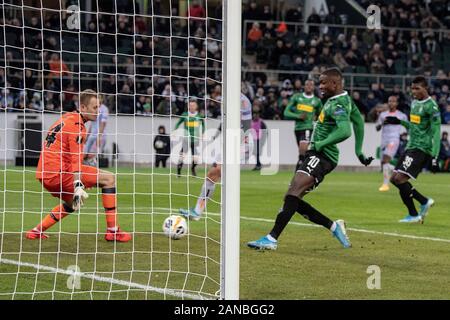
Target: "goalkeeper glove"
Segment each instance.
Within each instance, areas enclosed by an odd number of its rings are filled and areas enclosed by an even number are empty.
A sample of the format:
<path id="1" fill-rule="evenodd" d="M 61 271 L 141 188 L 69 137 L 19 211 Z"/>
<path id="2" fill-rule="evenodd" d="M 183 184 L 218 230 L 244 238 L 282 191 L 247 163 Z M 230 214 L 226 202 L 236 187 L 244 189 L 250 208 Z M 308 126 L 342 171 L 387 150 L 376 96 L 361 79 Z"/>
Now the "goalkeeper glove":
<path id="1" fill-rule="evenodd" d="M 82 180 L 78 180 L 74 181 L 74 194 L 73 198 L 72 207 L 75 210 L 79 210 L 83 204 L 85 199 L 86 199 L 90 196 L 85 192 L 84 188 L 84 184 L 80 181 Z"/>
<path id="2" fill-rule="evenodd" d="M 374 159 L 373 157 L 369 157 L 367 158 L 363 155 L 365 154 L 362 154 L 358 156 L 359 161 L 364 165 L 367 166 L 371 164 L 371 163 Z"/>
<path id="3" fill-rule="evenodd" d="M 401 124 L 401 120 L 396 117 L 392 116 L 389 116 L 385 118 L 384 124 L 389 124 L 396 125 Z"/>
<path id="4" fill-rule="evenodd" d="M 432 161 L 431 165 L 431 169 L 432 173 L 435 173 L 440 171 L 439 162 L 437 158 L 433 158 Z"/>

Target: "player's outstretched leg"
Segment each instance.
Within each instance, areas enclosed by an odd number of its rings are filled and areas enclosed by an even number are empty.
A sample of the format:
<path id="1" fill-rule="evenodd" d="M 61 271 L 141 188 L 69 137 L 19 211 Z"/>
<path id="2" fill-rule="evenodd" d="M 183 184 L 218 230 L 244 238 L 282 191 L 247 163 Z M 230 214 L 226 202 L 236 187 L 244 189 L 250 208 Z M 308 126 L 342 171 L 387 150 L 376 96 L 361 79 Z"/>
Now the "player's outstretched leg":
<path id="1" fill-rule="evenodd" d="M 428 198 L 424 196 L 419 192 L 408 182 L 407 182 L 411 187 L 412 193 L 412 197 L 417 201 L 420 203 L 420 208 L 419 215 L 421 218 L 421 222 L 423 225 L 426 216 L 428 215 L 429 209 L 433 206 L 435 202 L 432 198 Z"/>
<path id="2" fill-rule="evenodd" d="M 351 244 L 346 232 L 346 228 L 345 221 L 341 220 L 332 221 L 327 217 L 322 214 L 317 210 L 309 204 L 302 200 L 300 200 L 298 211 L 305 219 L 309 220 L 314 223 L 322 226 L 330 230 L 334 237 L 342 244 L 345 249 L 351 247 Z"/>
<path id="3" fill-rule="evenodd" d="M 287 195 L 285 196 L 283 208 L 279 213 L 276 219 L 275 224 L 271 232 L 267 235 L 257 240 L 253 241 L 247 243 L 248 247 L 256 249 L 264 249 L 275 250 L 277 247 L 277 242 L 280 235 L 295 213 L 298 212 L 307 219 L 314 223 L 321 225 L 330 230 L 333 234 L 345 248 L 349 248 L 351 245 L 345 230 L 345 222 L 341 220 L 334 222 L 322 214 L 306 202 L 300 199 L 310 190 L 315 186 L 315 178 L 299 171 L 291 182 Z"/>
<path id="4" fill-rule="evenodd" d="M 413 194 L 413 190 L 412 185 L 408 182 L 409 178 L 408 176 L 398 172 L 394 172 L 391 178 L 391 183 L 396 186 L 399 190 L 400 196 L 403 202 L 408 210 L 408 215 L 404 218 L 398 221 L 404 223 L 422 223 L 422 218 L 418 213 L 414 204 L 413 199 L 414 195 Z M 415 192 L 416 196 L 421 195 Z"/>
<path id="5" fill-rule="evenodd" d="M 51 213 L 46 216 L 36 227 L 26 232 L 26 238 L 31 240 L 40 239 L 47 239 L 48 237 L 44 232 L 51 227 L 61 220 L 74 211 L 71 206 L 64 203 L 54 207 L 51 212 Z"/>
<path id="6" fill-rule="evenodd" d="M 198 221 L 201 217 L 209 199 L 211 199 L 214 193 L 215 188 L 215 184 L 220 180 L 221 176 L 221 165 L 215 164 L 209 171 L 202 187 L 201 192 L 196 204 L 195 208 L 185 209 L 180 209 L 180 214 L 192 220 Z"/>

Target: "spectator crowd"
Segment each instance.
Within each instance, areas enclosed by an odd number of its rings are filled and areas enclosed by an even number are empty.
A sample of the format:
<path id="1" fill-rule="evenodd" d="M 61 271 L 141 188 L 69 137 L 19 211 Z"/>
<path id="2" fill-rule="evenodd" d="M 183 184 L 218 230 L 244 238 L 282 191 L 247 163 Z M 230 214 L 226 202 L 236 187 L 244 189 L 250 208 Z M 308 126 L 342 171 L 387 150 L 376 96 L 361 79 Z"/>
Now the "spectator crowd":
<path id="1" fill-rule="evenodd" d="M 202 113 L 215 119 L 221 115 L 222 79 L 222 7 L 198 0 L 191 0 L 186 12 L 179 12 L 179 6 L 164 7 L 159 0 L 153 0 L 151 6 L 130 5 L 131 1 L 118 0 L 114 2 L 98 2 L 98 7 L 91 8 L 92 14 L 81 8 L 80 30 L 75 30 L 68 25 L 70 14 L 58 10 L 12 6 L 5 6 L 1 13 L 0 38 L 1 49 L 0 82 L 0 111 L 43 111 L 56 112 L 73 110 L 78 102 L 78 91 L 89 88 L 101 93 L 112 114 L 165 115 L 179 115 L 186 111 L 188 98 L 197 97 Z M 367 121 L 375 121 L 379 113 L 385 110 L 388 96 L 393 93 L 399 96 L 401 110 L 408 113 L 410 98 L 408 83 L 401 76 L 423 74 L 429 79 L 430 91 L 441 107 L 443 123 L 450 123 L 450 56 L 446 53 L 450 52 L 449 13 L 444 1 L 396 0 L 374 1 L 381 8 L 381 25 L 391 27 L 373 31 L 364 27 L 351 29 L 345 25 L 345 16 L 331 5 L 327 14 L 321 7 L 305 17 L 303 6 L 290 7 L 281 12 L 274 12 L 267 1 L 250 1 L 243 7 L 244 35 L 243 80 L 242 89 L 252 101 L 262 119 L 283 119 L 283 112 L 293 94 L 300 92 L 306 79 L 317 80 L 321 71 L 330 66 L 338 66 L 346 76 L 346 86 Z M 364 8 L 371 1 L 357 0 Z M 73 2 L 69 0 L 65 4 L 67 8 Z"/>
<path id="2" fill-rule="evenodd" d="M 351 28 L 343 23 L 345 15 L 339 14 L 334 6 L 330 6 L 327 15 L 322 8 L 317 12 L 314 8 L 309 16 L 304 17 L 302 5 L 286 11 L 283 22 L 273 20 L 281 14 L 267 15 L 268 6 L 260 5 L 258 1 L 251 1 L 243 11 L 244 29 L 244 44 L 246 55 L 244 60 L 246 87 L 251 97 L 262 110 L 263 119 L 281 118 L 288 99 L 293 92 L 300 91 L 305 79 L 317 79 L 319 74 L 326 67 L 337 66 L 346 74 L 353 74 L 353 77 L 346 76 L 346 87 L 351 86 L 353 98 L 368 121 L 375 121 L 377 115 L 385 106 L 389 94 L 394 93 L 400 96 L 402 110 L 407 112 L 409 102 L 408 82 L 402 80 L 404 75 L 414 76 L 420 74 L 428 77 L 431 92 L 441 107 L 443 121 L 449 124 L 450 98 L 449 94 L 450 76 L 450 33 L 448 29 L 450 15 L 445 1 L 435 1 L 429 2 L 412 0 L 368 1 L 360 0 L 360 4 L 365 8 L 374 3 L 380 7 L 381 23 L 384 29 L 369 29 L 365 26 Z"/>

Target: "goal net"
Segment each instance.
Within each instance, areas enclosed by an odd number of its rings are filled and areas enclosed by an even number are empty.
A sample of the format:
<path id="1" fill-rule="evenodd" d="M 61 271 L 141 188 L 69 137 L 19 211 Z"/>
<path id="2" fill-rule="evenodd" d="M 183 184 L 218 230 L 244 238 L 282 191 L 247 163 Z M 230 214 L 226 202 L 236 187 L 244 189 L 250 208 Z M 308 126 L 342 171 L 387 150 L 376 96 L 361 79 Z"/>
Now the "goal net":
<path id="1" fill-rule="evenodd" d="M 239 167 L 224 160 L 222 176 L 199 221 L 187 220 L 187 234 L 177 241 L 163 233 L 163 223 L 170 215 L 180 215 L 179 210 L 195 207 L 209 169 L 217 153 L 229 154 L 240 148 L 226 138 L 226 130 L 238 127 L 239 108 L 227 108 L 232 104 L 239 106 L 240 74 L 240 1 L 196 0 L 3 0 L 0 8 L 0 299 L 214 299 L 238 297 L 238 279 Z M 56 196 L 65 190 L 51 191 L 36 179 L 36 167 L 41 153 L 50 139 L 58 139 L 59 130 L 48 131 L 60 117 L 80 108 L 80 91 L 94 89 L 100 102 L 98 121 L 86 122 L 87 135 L 83 153 L 84 165 L 111 173 L 115 181 L 116 226 L 133 236 L 128 242 L 106 241 L 107 227 L 103 187 L 85 189 L 89 195 L 81 209 L 62 217 L 54 209 L 62 201 Z M 27 233 L 50 215 L 58 221 L 44 232 L 49 238 L 27 239 Z M 238 30 L 234 42 L 237 57 L 228 62 L 226 57 L 231 55 L 226 36 L 233 27 Z M 201 126 L 195 134 L 189 130 L 197 125 L 189 111 L 191 104 L 197 104 Z M 227 25 L 226 15 L 235 14 L 238 27 Z M 221 125 L 224 138 L 213 139 Z M 198 135 L 192 148 L 192 134 Z"/>

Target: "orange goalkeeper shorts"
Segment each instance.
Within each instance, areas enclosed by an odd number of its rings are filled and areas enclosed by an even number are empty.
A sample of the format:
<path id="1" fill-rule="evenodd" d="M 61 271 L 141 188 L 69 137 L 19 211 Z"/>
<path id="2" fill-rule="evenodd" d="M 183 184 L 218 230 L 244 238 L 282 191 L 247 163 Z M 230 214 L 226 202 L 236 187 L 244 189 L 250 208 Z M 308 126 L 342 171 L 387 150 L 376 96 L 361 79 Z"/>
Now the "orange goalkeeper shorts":
<path id="1" fill-rule="evenodd" d="M 70 202 L 73 198 L 74 188 L 73 184 L 74 180 L 73 177 L 73 173 L 64 173 L 57 175 L 53 174 L 49 177 L 45 177 L 45 173 L 43 180 L 39 179 L 39 180 L 47 191 L 48 191 L 55 197 L 59 198 L 65 202 Z M 82 165 L 81 172 L 81 180 L 85 187 L 86 188 L 91 188 L 97 186 L 99 171 L 96 167 Z"/>

